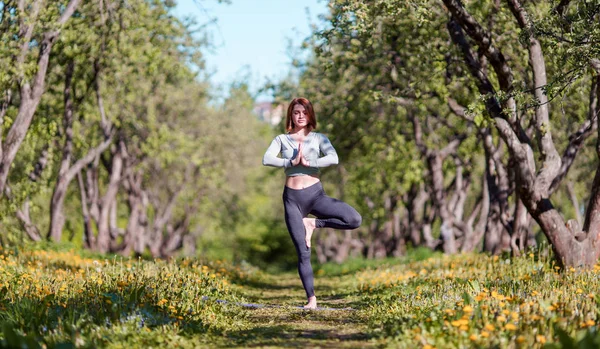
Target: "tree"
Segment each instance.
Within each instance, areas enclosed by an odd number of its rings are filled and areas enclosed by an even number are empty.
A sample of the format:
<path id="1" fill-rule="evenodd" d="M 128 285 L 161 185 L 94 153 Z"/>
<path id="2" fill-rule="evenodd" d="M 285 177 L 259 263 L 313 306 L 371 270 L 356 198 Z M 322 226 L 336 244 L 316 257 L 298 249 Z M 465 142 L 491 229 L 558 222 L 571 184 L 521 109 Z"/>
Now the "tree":
<path id="1" fill-rule="evenodd" d="M 4 99 L 0 113 L 0 125 L 4 124 L 4 117 L 13 96 L 12 88 L 18 89 L 20 101 L 17 114 L 12 123 L 5 137 L 0 137 L 0 141 L 4 140 L 0 145 L 0 196 L 4 195 L 6 183 L 10 169 L 19 148 L 25 137 L 44 91 L 46 76 L 52 48 L 59 35 L 62 28 L 78 7 L 80 0 L 71 0 L 65 5 L 62 1 L 47 7 L 43 7 L 44 0 L 36 0 L 30 3 L 25 0 L 19 0 L 15 7 L 14 2 L 4 2 L 2 7 L 3 37 L 2 42 L 10 48 L 11 43 L 16 43 L 17 49 L 4 49 L 10 52 L 12 61 L 17 63 L 13 70 L 2 79 L 11 81 L 3 86 Z M 32 51 L 37 51 L 37 55 L 31 55 Z"/>
<path id="2" fill-rule="evenodd" d="M 533 79 L 527 92 L 533 101 L 531 107 L 531 124 L 535 132 L 536 146 L 532 141 L 523 128 L 524 118 L 529 115 L 520 115 L 514 96 L 513 72 L 506 59 L 502 49 L 496 43 L 497 37 L 481 26 L 459 1 L 445 0 L 444 3 L 452 16 L 448 28 L 454 42 L 461 51 L 465 62 L 480 92 L 485 98 L 486 110 L 494 121 L 494 125 L 508 148 L 510 158 L 515 165 L 516 185 L 520 198 L 551 243 L 559 264 L 565 266 L 589 266 L 596 263 L 600 255 L 598 228 L 600 217 L 595 213 L 598 200 L 600 180 L 595 179 L 592 185 L 591 196 L 583 229 L 579 228 L 575 220 L 565 221 L 550 199 L 550 187 L 557 178 L 565 177 L 560 171 L 567 171 L 569 167 L 561 167 L 562 159 L 556 147 L 550 120 L 549 96 L 552 96 L 551 85 L 548 81 L 549 72 L 547 67 L 543 44 L 535 30 L 535 26 L 530 13 L 535 10 L 532 3 L 527 8 L 517 0 L 507 0 L 507 5 L 522 33 L 522 47 L 529 55 L 529 71 Z M 507 97 L 503 98 L 490 81 L 490 76 L 481 69 L 483 57 L 489 61 L 498 79 L 499 91 Z M 558 6 L 563 6 L 562 10 L 541 9 L 551 12 L 547 16 L 556 16 L 568 12 L 569 2 L 563 2 Z M 597 97 L 591 97 L 589 106 L 591 118 L 597 119 Z M 597 93 L 598 75 L 600 71 L 596 71 L 592 83 L 591 93 Z M 586 16 L 598 17 L 598 9 L 587 9 Z M 576 148 L 568 149 L 564 157 L 571 158 L 576 155 Z M 477 56 L 473 53 L 472 45 L 476 45 L 483 56 Z M 534 154 L 537 150 L 542 162 L 537 165 Z M 558 78 L 553 84 L 563 85 L 569 83 Z M 579 134 L 574 134 L 570 140 L 580 142 Z M 545 44 L 563 45 L 563 42 L 550 42 Z M 572 10 L 577 12 L 582 10 L 578 8 Z M 581 72 L 582 66 L 576 66 Z M 597 171 L 596 178 L 600 178 Z"/>

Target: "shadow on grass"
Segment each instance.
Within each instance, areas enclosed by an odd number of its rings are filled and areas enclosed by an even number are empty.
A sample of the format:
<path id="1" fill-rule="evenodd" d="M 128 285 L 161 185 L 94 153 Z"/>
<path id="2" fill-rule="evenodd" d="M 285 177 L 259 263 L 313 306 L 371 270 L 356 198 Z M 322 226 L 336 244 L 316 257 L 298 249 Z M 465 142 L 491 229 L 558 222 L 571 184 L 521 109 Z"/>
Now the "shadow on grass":
<path id="1" fill-rule="evenodd" d="M 255 279 L 243 279 L 235 278 L 231 280 L 235 285 L 243 286 L 246 288 L 253 288 L 263 290 L 279 290 L 292 289 L 297 287 L 298 285 L 294 283 L 290 282 L 289 284 L 279 284 L 274 281 L 263 280 Z"/>
<path id="2" fill-rule="evenodd" d="M 135 287 L 122 289 L 108 288 L 94 295 L 79 295 L 72 297 L 58 297 L 52 294 L 40 299 L 27 297 L 7 299 L 0 293 L 0 329 L 8 341 L 3 344 L 0 340 L 0 349 L 6 344 L 10 347 L 30 347 L 31 343 L 36 342 L 49 347 L 74 343 L 66 339 L 77 333 L 87 333 L 96 328 L 104 328 L 110 331 L 115 326 L 128 326 L 134 331 L 127 336 L 133 336 L 144 328 L 151 329 L 177 324 L 181 335 L 195 336 L 209 332 L 219 335 L 220 331 L 209 327 L 197 316 L 192 315 L 192 310 L 182 309 L 177 313 L 181 319 L 172 313 L 168 306 L 154 306 L 162 298 L 151 292 L 147 286 L 139 285 Z M 224 305 L 208 301 L 200 303 L 202 308 L 213 308 L 208 311 L 229 312 Z M 93 338 L 105 344 L 113 340 L 109 338 L 99 339 Z M 59 333 L 58 337 L 51 333 Z"/>
<path id="3" fill-rule="evenodd" d="M 308 347 L 317 346 L 321 348 L 337 348 L 341 346 L 362 347 L 369 346 L 366 342 L 372 337 L 364 333 L 339 333 L 334 329 L 313 329 L 295 328 L 288 325 L 273 325 L 271 326 L 261 326 L 248 330 L 233 332 L 228 333 L 227 338 L 233 341 L 229 345 L 233 344 L 238 347 Z M 342 342 L 349 342 L 344 345 Z"/>

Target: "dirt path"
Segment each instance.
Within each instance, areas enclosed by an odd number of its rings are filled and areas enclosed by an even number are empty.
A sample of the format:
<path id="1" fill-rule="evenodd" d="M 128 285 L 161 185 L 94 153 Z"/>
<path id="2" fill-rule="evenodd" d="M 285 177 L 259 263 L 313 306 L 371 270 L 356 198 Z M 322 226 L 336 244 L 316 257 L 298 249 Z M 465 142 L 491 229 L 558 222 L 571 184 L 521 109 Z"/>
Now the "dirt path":
<path id="1" fill-rule="evenodd" d="M 305 310 L 300 308 L 306 298 L 297 274 L 267 275 L 258 282 L 246 283 L 238 289 L 248 302 L 257 307 L 243 307 L 248 313 L 249 329 L 236 333 L 231 333 L 227 336 L 231 341 L 228 346 L 244 347 L 287 348 L 292 347 L 315 348 L 376 348 L 381 346 L 367 334 L 367 329 L 360 310 L 361 306 L 349 277 L 316 277 L 315 288 L 320 310 Z"/>

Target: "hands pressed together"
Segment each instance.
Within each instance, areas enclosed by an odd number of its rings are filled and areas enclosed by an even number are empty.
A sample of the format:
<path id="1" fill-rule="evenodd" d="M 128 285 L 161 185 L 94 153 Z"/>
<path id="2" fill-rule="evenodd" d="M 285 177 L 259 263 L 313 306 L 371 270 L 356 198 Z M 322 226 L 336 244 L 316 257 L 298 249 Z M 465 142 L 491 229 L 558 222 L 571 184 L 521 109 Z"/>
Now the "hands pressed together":
<path id="1" fill-rule="evenodd" d="M 301 166 L 309 167 L 309 161 L 304 157 L 302 152 L 303 144 L 304 143 L 300 143 L 298 149 L 298 153 L 296 157 L 292 160 L 292 164 L 293 166 L 297 166 L 299 164 L 303 165 Z"/>

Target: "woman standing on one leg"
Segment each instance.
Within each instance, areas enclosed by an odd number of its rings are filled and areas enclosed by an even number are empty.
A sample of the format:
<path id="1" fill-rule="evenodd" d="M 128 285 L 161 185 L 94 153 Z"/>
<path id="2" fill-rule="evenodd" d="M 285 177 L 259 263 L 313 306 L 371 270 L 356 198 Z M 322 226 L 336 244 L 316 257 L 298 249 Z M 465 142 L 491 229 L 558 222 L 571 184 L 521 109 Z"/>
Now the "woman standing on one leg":
<path id="1" fill-rule="evenodd" d="M 362 218 L 356 210 L 342 201 L 326 196 L 319 179 L 319 168 L 337 164 L 338 160 L 337 153 L 327 137 L 322 134 L 313 131 L 317 124 L 315 114 L 311 102 L 304 98 L 295 98 L 290 104 L 287 111 L 286 124 L 287 133 L 279 135 L 272 141 L 263 158 L 263 165 L 285 168 L 286 179 L 283 195 L 283 200 L 285 211 L 285 219 L 287 227 L 296 249 L 298 257 L 298 271 L 308 299 L 308 304 L 303 307 L 312 309 L 316 308 L 317 304 L 313 283 L 313 273 L 310 260 L 311 250 L 311 237 L 314 229 L 325 227 L 340 229 L 354 229 L 360 226 Z M 318 218 L 307 218 L 307 214 L 312 214 Z"/>

